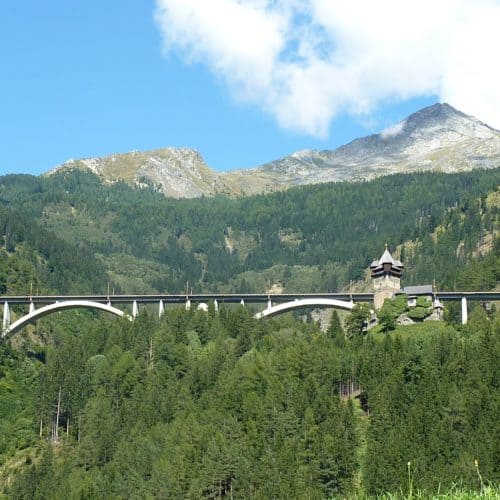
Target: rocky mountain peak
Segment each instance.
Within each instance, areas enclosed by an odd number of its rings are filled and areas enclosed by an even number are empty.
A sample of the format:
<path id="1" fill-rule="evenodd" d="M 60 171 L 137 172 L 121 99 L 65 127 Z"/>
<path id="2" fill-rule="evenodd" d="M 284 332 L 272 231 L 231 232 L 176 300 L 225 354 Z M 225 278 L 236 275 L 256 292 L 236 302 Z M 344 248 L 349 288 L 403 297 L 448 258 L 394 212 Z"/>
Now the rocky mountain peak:
<path id="1" fill-rule="evenodd" d="M 194 197 L 224 193 L 232 194 L 231 189 L 218 174 L 209 168 L 198 151 L 188 148 L 167 147 L 150 151 L 133 151 L 126 153 L 114 154 L 100 158 L 89 158 L 77 160 L 70 160 L 52 170 L 49 174 L 64 169 L 80 168 L 89 170 L 102 178 L 104 182 L 113 182 L 121 180 L 140 187 L 153 187 L 161 191 L 168 196 L 179 198 Z"/>
<path id="2" fill-rule="evenodd" d="M 419 151 L 427 151 L 449 146 L 455 143 L 479 139 L 498 139 L 499 133 L 475 118 L 467 115 L 457 110 L 448 104 L 437 103 L 414 113 L 404 120 L 386 129 L 379 133 L 358 139 L 329 153 L 334 154 L 338 161 L 350 163 L 376 159 L 382 156 L 392 157 L 415 153 Z"/>
<path id="3" fill-rule="evenodd" d="M 447 172 L 452 172 L 476 168 L 489 168 L 500 166 L 500 132 L 492 128 L 473 117 L 459 111 L 445 103 L 437 103 L 414 113 L 402 121 L 378 133 L 357 139 L 334 150 L 298 152 L 252 170 L 247 174 L 243 170 L 239 172 L 239 182 L 243 183 L 247 175 L 251 175 L 260 181 L 259 187 L 272 185 L 272 189 L 293 185 L 356 179 L 368 179 L 393 173 L 427 170 L 441 170 Z"/>
<path id="4" fill-rule="evenodd" d="M 401 133 L 407 135 L 415 137 L 422 137 L 427 133 L 435 134 L 441 132 L 454 132 L 460 136 L 472 138 L 473 137 L 492 137 L 497 131 L 473 117 L 459 111 L 446 103 L 437 103 L 414 113 L 405 120 L 391 128 L 381 132 L 382 137 L 389 138 L 393 135 L 389 132 L 399 128 Z"/>
<path id="5" fill-rule="evenodd" d="M 88 169 L 100 176 L 106 182 L 113 182 L 119 179 L 138 186 L 153 186 L 168 196 L 180 198 L 187 197 L 210 196 L 221 193 L 231 195 L 252 194 L 281 189 L 296 185 L 356 179 L 370 179 L 382 175 L 427 170 L 438 170 L 452 172 L 477 168 L 491 168 L 500 166 L 500 132 L 445 103 L 437 103 L 414 113 L 402 121 L 378 133 L 357 139 L 334 150 L 319 151 L 308 149 L 302 150 L 280 159 L 252 169 L 218 173 L 208 167 L 199 152 L 193 149 L 170 147 L 144 152 L 136 151 L 104 157 L 69 161 L 55 169 L 68 168 Z"/>
<path id="6" fill-rule="evenodd" d="M 459 111 L 447 103 L 436 103 L 436 104 L 426 107 L 412 114 L 407 118 L 407 122 L 415 126 L 424 126 L 430 122 L 441 122 L 458 117 L 469 118 L 467 115 Z"/>

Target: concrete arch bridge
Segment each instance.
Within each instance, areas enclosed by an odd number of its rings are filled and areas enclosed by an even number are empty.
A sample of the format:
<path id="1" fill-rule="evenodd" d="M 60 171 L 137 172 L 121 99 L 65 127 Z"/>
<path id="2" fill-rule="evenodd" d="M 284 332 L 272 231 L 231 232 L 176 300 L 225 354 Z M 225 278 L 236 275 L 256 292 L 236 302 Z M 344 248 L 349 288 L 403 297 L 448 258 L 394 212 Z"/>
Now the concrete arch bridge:
<path id="1" fill-rule="evenodd" d="M 2 337 L 6 337 L 12 335 L 27 325 L 35 322 L 46 315 L 65 310 L 79 308 L 98 310 L 132 320 L 138 315 L 140 305 L 156 304 L 158 308 L 158 316 L 161 317 L 164 313 L 166 305 L 172 304 L 183 305 L 188 309 L 195 306 L 201 309 L 208 309 L 208 302 L 213 302 L 216 311 L 221 304 L 264 304 L 265 308 L 254 315 L 258 319 L 269 317 L 299 309 L 311 307 L 325 307 L 351 310 L 354 306 L 353 297 L 345 294 L 279 294 L 274 295 L 262 294 L 191 294 L 189 295 L 129 295 L 95 296 L 5 296 L 0 298 L 3 308 Z M 28 312 L 11 322 L 11 309 L 13 305 L 28 305 Z M 372 294 L 358 294 L 357 300 L 368 302 L 372 301 Z M 131 315 L 118 307 L 124 305 L 131 309 Z"/>
<path id="2" fill-rule="evenodd" d="M 3 308 L 3 317 L 1 337 L 7 337 L 44 316 L 67 309 L 82 308 L 99 310 L 132 320 L 138 315 L 139 306 L 155 304 L 158 308 L 158 317 L 162 316 L 165 310 L 165 306 L 173 304 L 182 305 L 188 309 L 195 306 L 206 309 L 209 302 L 213 302 L 216 311 L 221 304 L 257 304 L 265 307 L 254 315 L 258 319 L 304 308 L 320 308 L 324 307 L 351 310 L 358 302 L 373 303 L 374 293 L 312 293 L 310 294 L 214 294 L 164 295 L 121 295 L 21 296 L 0 296 L 0 302 Z M 462 322 L 467 323 L 467 300 L 491 301 L 500 300 L 500 292 L 440 292 L 434 294 L 434 299 L 442 301 L 462 301 Z M 11 309 L 12 305 L 21 306 L 28 306 L 28 312 L 11 323 Z M 131 310 L 130 314 L 116 306 L 125 306 Z"/>

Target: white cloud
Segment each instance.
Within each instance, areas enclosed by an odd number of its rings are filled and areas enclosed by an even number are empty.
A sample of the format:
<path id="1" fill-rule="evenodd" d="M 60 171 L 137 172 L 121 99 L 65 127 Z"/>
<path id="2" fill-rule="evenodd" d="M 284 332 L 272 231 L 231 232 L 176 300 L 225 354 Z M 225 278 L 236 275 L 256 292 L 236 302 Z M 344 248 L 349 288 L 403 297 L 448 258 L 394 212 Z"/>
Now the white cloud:
<path id="1" fill-rule="evenodd" d="M 405 128 L 406 124 L 406 120 L 404 120 L 392 126 L 381 131 L 381 135 L 384 139 L 396 136 L 403 132 Z"/>
<path id="2" fill-rule="evenodd" d="M 417 96 L 435 94 L 464 112 L 471 114 L 500 129 L 500 75 L 499 52 L 500 0 L 422 0 L 415 2 L 402 0 L 236 0 L 157 0 L 156 20 L 162 34 L 167 51 L 176 51 L 188 60 L 205 64 L 226 83 L 236 97 L 259 105 L 276 118 L 280 126 L 321 137 L 327 135 L 331 120 L 341 111 L 356 115 L 369 115 L 385 100 L 401 100 Z"/>

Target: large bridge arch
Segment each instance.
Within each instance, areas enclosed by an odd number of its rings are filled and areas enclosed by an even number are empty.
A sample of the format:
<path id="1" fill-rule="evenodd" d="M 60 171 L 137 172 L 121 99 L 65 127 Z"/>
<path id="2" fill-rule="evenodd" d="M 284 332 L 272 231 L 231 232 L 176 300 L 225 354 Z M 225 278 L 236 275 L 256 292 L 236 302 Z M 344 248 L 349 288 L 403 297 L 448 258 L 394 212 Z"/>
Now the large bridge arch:
<path id="1" fill-rule="evenodd" d="M 302 308 L 311 307 L 320 307 L 337 308 L 351 311 L 355 305 L 353 301 L 348 302 L 336 299 L 320 298 L 308 298 L 306 299 L 299 299 L 292 301 L 275 305 L 268 308 L 256 314 L 254 318 L 258 319 L 268 317 Z"/>
<path id="2" fill-rule="evenodd" d="M 123 311 L 108 304 L 84 300 L 69 300 L 54 303 L 29 312 L 5 328 L 2 336 L 6 337 L 13 334 L 28 324 L 33 322 L 42 317 L 58 311 L 69 309 L 82 308 L 95 309 L 104 311 L 120 317 L 125 317 L 131 320 L 132 318 Z"/>

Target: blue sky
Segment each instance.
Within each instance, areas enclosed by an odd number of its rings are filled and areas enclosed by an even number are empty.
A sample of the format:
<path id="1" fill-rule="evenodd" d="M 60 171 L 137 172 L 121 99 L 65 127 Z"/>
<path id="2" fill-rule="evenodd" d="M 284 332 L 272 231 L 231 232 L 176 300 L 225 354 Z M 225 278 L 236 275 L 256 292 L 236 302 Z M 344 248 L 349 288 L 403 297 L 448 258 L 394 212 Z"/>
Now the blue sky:
<path id="1" fill-rule="evenodd" d="M 331 57 L 318 71 L 316 53 L 296 49 L 318 26 L 312 20 L 300 41 L 287 38 L 288 31 L 304 18 L 303 12 L 274 11 L 274 2 L 249 0 L 250 16 L 257 24 L 267 17 L 278 20 L 262 30 L 270 34 L 255 51 L 239 39 L 237 21 L 243 3 L 236 0 L 214 0 L 206 3 L 222 11 L 214 18 L 199 8 L 201 0 L 105 0 L 51 0 L 47 2 L 26 0 L 21 2 L 2 2 L 0 9 L 0 173 L 41 173 L 68 159 L 171 146 L 188 147 L 199 150 L 209 165 L 218 170 L 255 166 L 304 148 L 332 149 L 355 138 L 387 127 L 420 108 L 443 99 L 443 91 L 431 81 L 413 88 L 403 85 L 383 91 L 362 90 L 380 80 L 356 78 L 357 92 L 352 95 L 330 90 L 337 84 L 327 76 L 339 75 Z M 235 13 L 236 33 L 224 33 L 224 12 Z M 339 50 L 342 40 L 335 39 L 336 59 L 349 56 Z M 288 64 L 293 58 L 300 59 L 298 66 Z M 305 82 L 289 88 L 287 82 Z M 229 36 L 238 38 L 233 45 Z M 460 102 L 450 103 L 460 108 Z"/>

